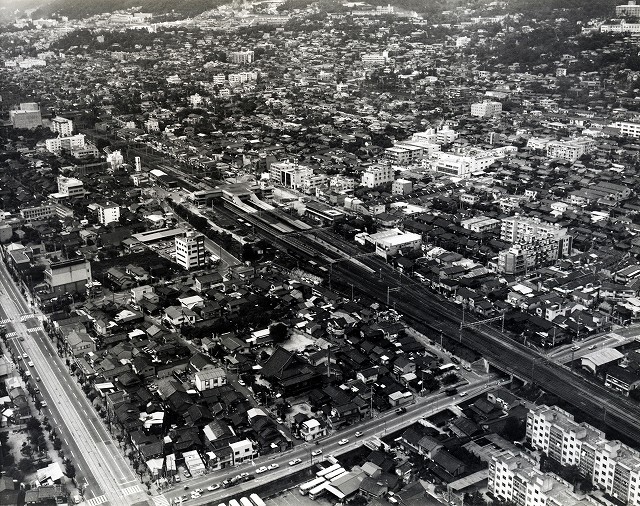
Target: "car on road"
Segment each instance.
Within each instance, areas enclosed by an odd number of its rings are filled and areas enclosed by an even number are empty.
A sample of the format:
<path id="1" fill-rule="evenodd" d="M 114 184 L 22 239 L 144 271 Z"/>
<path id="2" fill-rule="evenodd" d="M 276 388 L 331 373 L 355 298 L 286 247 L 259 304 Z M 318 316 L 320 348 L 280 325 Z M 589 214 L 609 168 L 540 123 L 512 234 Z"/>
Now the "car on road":
<path id="1" fill-rule="evenodd" d="M 28 362 L 28 366 L 30 367 L 34 367 L 34 363 L 30 360 Z"/>
<path id="2" fill-rule="evenodd" d="M 461 397 L 465 397 L 467 394 L 467 392 L 462 392 L 458 395 Z"/>
<path id="3" fill-rule="evenodd" d="M 41 403 L 42 408 L 43 407 L 47 407 L 47 403 L 44 399 Z"/>
<path id="4" fill-rule="evenodd" d="M 40 382 L 41 381 L 39 376 L 36 376 L 36 382 Z"/>
<path id="5" fill-rule="evenodd" d="M 256 469 L 256 474 L 261 474 L 269 470 L 268 469 L 266 466 L 263 466 Z"/>
<path id="6" fill-rule="evenodd" d="M 183 473 L 183 475 L 187 478 L 191 478 L 191 474 L 188 470 L 184 470 Z"/>
<path id="7" fill-rule="evenodd" d="M 27 353 L 23 353 L 22 356 L 23 359 L 27 359 L 29 358 Z"/>
<path id="8" fill-rule="evenodd" d="M 346 438 L 341 439 L 338 443 L 338 444 L 342 446 L 343 445 L 345 445 L 349 443 L 349 440 Z"/>
<path id="9" fill-rule="evenodd" d="M 26 371 L 25 374 L 27 377 L 31 377 L 31 373 L 30 371 Z"/>
<path id="10" fill-rule="evenodd" d="M 214 484 L 207 487 L 207 491 L 214 491 L 220 488 L 220 484 Z"/>
<path id="11" fill-rule="evenodd" d="M 396 410 L 396 414 L 399 415 L 406 413 L 407 411 L 406 407 L 401 407 Z"/>
<path id="12" fill-rule="evenodd" d="M 580 346 L 576 345 L 575 345 L 571 347 L 571 351 L 576 351 L 580 350 Z"/>
<path id="13" fill-rule="evenodd" d="M 201 494 L 195 491 L 194 491 L 192 492 L 191 493 L 191 497 L 192 499 L 196 499 L 202 496 L 201 495 Z"/>
<path id="14" fill-rule="evenodd" d="M 322 449 L 317 449 L 319 450 L 312 451 L 311 454 L 312 456 L 316 456 L 321 455 L 323 451 Z"/>
<path id="15" fill-rule="evenodd" d="M 245 382 L 241 379 L 239 379 L 238 382 L 239 385 L 244 386 L 245 386 Z"/>
<path id="16" fill-rule="evenodd" d="M 302 462 L 302 460 L 298 458 L 297 458 L 288 462 L 289 467 L 290 466 L 293 466 L 298 464 Z"/>
<path id="17" fill-rule="evenodd" d="M 597 345 L 595 344 L 591 345 L 587 348 L 590 350 L 592 350 L 596 349 Z"/>
<path id="18" fill-rule="evenodd" d="M 361 437 L 363 434 L 363 432 L 359 431 L 358 430 L 355 434 L 355 437 Z"/>
<path id="19" fill-rule="evenodd" d="M 279 464 L 275 463 L 268 465 L 267 468 L 269 470 L 273 470 L 279 468 Z"/>

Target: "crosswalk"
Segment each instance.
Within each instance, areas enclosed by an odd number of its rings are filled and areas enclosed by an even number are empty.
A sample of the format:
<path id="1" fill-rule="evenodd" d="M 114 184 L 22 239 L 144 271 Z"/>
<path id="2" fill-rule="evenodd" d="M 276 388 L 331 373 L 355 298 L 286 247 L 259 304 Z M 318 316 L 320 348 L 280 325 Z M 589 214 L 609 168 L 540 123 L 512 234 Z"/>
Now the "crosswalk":
<path id="1" fill-rule="evenodd" d="M 142 492 L 142 490 L 139 484 L 137 485 L 131 486 L 126 488 L 122 490 L 123 495 L 125 496 L 132 495 L 136 493 Z"/>
<path id="2" fill-rule="evenodd" d="M 155 506 L 170 506 L 170 503 L 168 499 L 163 495 L 159 495 L 157 496 L 153 496 L 152 498 Z"/>
<path id="3" fill-rule="evenodd" d="M 6 335 L 7 338 L 10 338 L 15 337 L 19 334 L 18 333 L 14 331 L 12 332 L 8 332 Z"/>
<path id="4" fill-rule="evenodd" d="M 41 326 L 36 326 L 38 327 L 27 328 L 27 332 L 35 332 L 42 331 L 43 329 L 43 327 Z"/>
<path id="5" fill-rule="evenodd" d="M 3 325 L 11 322 L 11 319 L 0 319 L 0 324 L 2 324 Z"/>
<path id="6" fill-rule="evenodd" d="M 99 505 L 107 502 L 107 498 L 106 495 L 102 495 L 86 500 L 84 505 L 89 506 L 97 506 Z"/>
<path id="7" fill-rule="evenodd" d="M 30 313 L 28 314 L 24 314 L 20 315 L 20 321 L 23 322 L 30 319 L 37 318 L 38 318 L 38 315 Z"/>

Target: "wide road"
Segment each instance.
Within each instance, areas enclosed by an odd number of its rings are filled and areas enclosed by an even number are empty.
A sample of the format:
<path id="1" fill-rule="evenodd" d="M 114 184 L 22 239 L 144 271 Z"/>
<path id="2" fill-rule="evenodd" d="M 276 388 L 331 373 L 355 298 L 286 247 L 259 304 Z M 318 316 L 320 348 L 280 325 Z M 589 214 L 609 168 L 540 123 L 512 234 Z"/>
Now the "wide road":
<path id="1" fill-rule="evenodd" d="M 78 384 L 74 381 L 50 339 L 42 329 L 40 321 L 41 317 L 26 301 L 10 276 L 4 263 L 0 261 L 0 305 L 2 313 L 2 320 L 11 322 L 7 326 L 16 349 L 21 353 L 27 354 L 34 367 L 27 367 L 33 376 L 42 379 L 38 384 L 49 411 L 52 423 L 70 450 L 72 457 L 88 485 L 85 491 L 86 503 L 90 506 L 109 503 L 114 506 L 127 506 L 138 503 L 149 504 L 149 498 L 108 431 L 103 425 Z"/>
<path id="2" fill-rule="evenodd" d="M 487 375 L 457 389 L 464 395 L 449 396 L 441 392 L 417 398 L 415 403 L 406 406 L 407 412 L 400 416 L 393 410 L 380 414 L 375 418 L 365 420 L 359 424 L 348 427 L 320 440 L 320 444 L 304 443 L 296 446 L 291 451 L 256 458 L 253 462 L 249 462 L 227 469 L 212 472 L 206 475 L 183 481 L 163 495 L 170 501 L 176 501 L 179 496 L 188 495 L 197 488 L 206 489 L 201 498 L 188 500 L 190 505 L 218 504 L 241 491 L 248 491 L 256 486 L 288 476 L 293 469 L 298 470 L 303 467 L 321 461 L 327 455 L 338 456 L 363 444 L 366 439 L 376 436 L 381 437 L 405 428 L 419 420 L 451 407 L 458 403 L 496 387 L 501 381 L 494 375 Z M 279 468 L 260 474 L 255 474 L 255 479 L 227 489 L 219 489 L 212 492 L 206 492 L 208 485 L 219 483 L 242 472 L 255 473 L 256 468 L 278 463 Z M 301 459 L 302 463 L 289 467 L 288 462 L 297 458 Z M 322 449 L 322 456 L 312 456 L 310 452 Z M 339 445 L 341 439 L 349 439 L 347 444 Z M 363 433 L 362 438 L 354 435 L 358 431 Z"/>

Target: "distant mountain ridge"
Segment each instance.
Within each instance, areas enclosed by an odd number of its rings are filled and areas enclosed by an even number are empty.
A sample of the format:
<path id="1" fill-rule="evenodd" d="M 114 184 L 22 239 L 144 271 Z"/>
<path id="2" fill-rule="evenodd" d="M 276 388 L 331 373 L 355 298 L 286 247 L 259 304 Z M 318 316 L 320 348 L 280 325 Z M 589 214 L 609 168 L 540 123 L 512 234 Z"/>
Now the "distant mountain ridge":
<path id="1" fill-rule="evenodd" d="M 164 14 L 173 12 L 189 16 L 197 15 L 203 12 L 231 2 L 231 0 L 98 0 L 91 1 L 83 0 L 52 0 L 51 2 L 35 11 L 31 17 L 35 18 L 48 18 L 55 14 L 73 19 L 80 19 L 109 12 L 139 7 L 142 12 L 149 12 L 155 14 Z"/>

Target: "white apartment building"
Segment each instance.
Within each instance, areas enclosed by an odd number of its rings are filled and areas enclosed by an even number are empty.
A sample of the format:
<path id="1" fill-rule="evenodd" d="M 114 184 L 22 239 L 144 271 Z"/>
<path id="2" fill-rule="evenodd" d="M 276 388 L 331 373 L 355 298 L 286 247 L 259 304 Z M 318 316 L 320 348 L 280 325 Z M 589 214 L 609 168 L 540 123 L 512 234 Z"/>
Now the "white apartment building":
<path id="1" fill-rule="evenodd" d="M 592 152 L 596 147 L 596 143 L 594 139 L 587 137 L 580 137 L 571 140 L 555 141 L 550 141 L 546 146 L 546 155 L 551 158 L 558 158 L 573 161 L 577 160 L 582 155 Z"/>
<path id="2" fill-rule="evenodd" d="M 640 17 L 640 5 L 637 5 L 636 0 L 631 0 L 626 4 L 616 6 L 616 16 L 621 16 Z"/>
<path id="3" fill-rule="evenodd" d="M 21 209 L 20 212 L 22 218 L 28 222 L 32 221 L 36 221 L 52 217 L 57 214 L 55 205 L 43 205 L 41 206 Z"/>
<path id="4" fill-rule="evenodd" d="M 73 129 L 73 121 L 59 116 L 55 116 L 51 121 L 50 129 L 61 137 L 68 137 L 72 135 Z"/>
<path id="5" fill-rule="evenodd" d="M 484 102 L 474 103 L 471 106 L 471 115 L 477 117 L 492 117 L 501 114 L 502 110 L 502 103 L 495 101 L 482 101 Z"/>
<path id="6" fill-rule="evenodd" d="M 106 204 L 98 206 L 98 219 L 101 224 L 105 226 L 113 222 L 118 222 L 120 215 L 120 207 L 116 204 L 108 202 Z"/>
<path id="7" fill-rule="evenodd" d="M 400 252 L 407 252 L 411 250 L 417 250 L 421 248 L 422 244 L 422 236 L 418 234 L 405 232 L 395 228 L 393 229 L 380 232 L 370 235 L 369 240 L 375 244 L 376 248 L 376 254 L 385 258 L 394 256 Z"/>
<path id="8" fill-rule="evenodd" d="M 232 452 L 232 465 L 237 465 L 243 462 L 248 460 L 252 460 L 257 453 L 253 446 L 253 443 L 249 439 L 245 439 L 240 441 L 228 444 Z"/>
<path id="9" fill-rule="evenodd" d="M 623 19 L 620 23 L 610 24 L 604 24 L 600 26 L 600 31 L 604 33 L 640 33 L 640 23 L 626 23 Z"/>
<path id="10" fill-rule="evenodd" d="M 407 179 L 400 178 L 393 181 L 392 186 L 392 195 L 406 195 L 412 192 L 413 186 L 413 182 Z"/>
<path id="11" fill-rule="evenodd" d="M 177 264 L 188 270 L 205 266 L 206 253 L 204 235 L 192 231 L 188 231 L 184 237 L 175 237 L 175 260 Z"/>
<path id="12" fill-rule="evenodd" d="M 527 417 L 526 438 L 531 445 L 563 465 L 576 465 L 582 475 L 590 478 L 595 485 L 623 503 L 635 506 L 640 505 L 640 453 L 618 441 L 607 440 L 603 432 L 584 422 L 577 424 L 571 414 L 555 406 L 551 407 L 542 405 L 531 409 Z"/>
<path id="13" fill-rule="evenodd" d="M 389 60 L 388 50 L 381 53 L 369 53 L 361 55 L 361 60 L 365 67 L 369 67 L 385 65 Z"/>
<path id="14" fill-rule="evenodd" d="M 497 160 L 505 156 L 506 150 L 500 148 L 492 150 L 470 149 L 459 153 L 439 152 L 431 166 L 437 172 L 447 174 L 451 176 L 463 178 L 469 178 L 473 173 L 482 171 L 486 169 Z"/>
<path id="15" fill-rule="evenodd" d="M 63 150 L 71 152 L 86 147 L 84 134 L 77 134 L 72 136 L 60 137 L 45 140 L 45 146 L 48 151 L 55 154 L 59 154 Z"/>
<path id="16" fill-rule="evenodd" d="M 156 132 L 160 131 L 160 127 L 158 119 L 154 118 L 150 118 L 144 122 L 144 126 L 146 131 L 149 132 Z"/>
<path id="17" fill-rule="evenodd" d="M 514 216 L 502 219 L 500 230 L 501 234 L 501 240 L 512 243 L 526 242 L 536 238 L 559 238 L 564 237 L 567 233 L 567 229 L 553 224 L 544 222 L 536 218 L 531 218 L 523 216 Z"/>
<path id="18" fill-rule="evenodd" d="M 414 133 L 411 138 L 411 141 L 418 141 L 442 145 L 443 144 L 449 144 L 458 138 L 458 134 L 452 129 L 446 125 L 441 128 L 436 129 L 430 128 L 423 132 Z"/>
<path id="19" fill-rule="evenodd" d="M 272 184 L 294 189 L 303 189 L 305 180 L 309 180 L 313 175 L 313 171 L 310 167 L 290 162 L 276 162 L 271 164 L 269 170 L 270 180 Z"/>
<path id="20" fill-rule="evenodd" d="M 209 390 L 227 384 L 227 376 L 225 370 L 221 368 L 213 368 L 211 369 L 207 369 L 200 371 L 195 374 L 195 386 L 198 391 L 201 392 L 205 390 Z"/>
<path id="21" fill-rule="evenodd" d="M 515 453 L 508 451 L 503 451 L 493 456 L 489 464 L 488 490 L 500 500 L 511 501 L 519 506 L 568 506 L 582 504 L 582 498 L 573 493 L 569 484 L 550 473 L 544 473 L 536 468 L 536 464 L 521 453 Z"/>
<path id="22" fill-rule="evenodd" d="M 61 196 L 72 197 L 83 197 L 85 193 L 84 187 L 82 181 L 76 178 L 62 176 L 58 176 L 57 180 L 58 192 Z"/>
<path id="23" fill-rule="evenodd" d="M 424 158 L 428 158 L 441 151 L 441 147 L 439 144 L 427 142 L 423 140 L 413 138 L 396 144 L 392 147 L 385 149 L 385 158 L 391 163 L 395 165 L 410 165 L 419 163 Z"/>
<path id="24" fill-rule="evenodd" d="M 391 165 L 378 165 L 366 168 L 362 175 L 361 185 L 371 188 L 393 181 L 395 178 L 395 174 Z"/>
<path id="25" fill-rule="evenodd" d="M 640 137 L 640 123 L 630 122 L 616 122 L 609 125 L 611 127 L 615 128 L 619 128 L 621 135 L 637 138 Z"/>
<path id="26" fill-rule="evenodd" d="M 228 54 L 228 59 L 230 63 L 241 64 L 245 64 L 254 62 L 254 50 L 242 50 L 240 51 L 233 51 Z"/>

